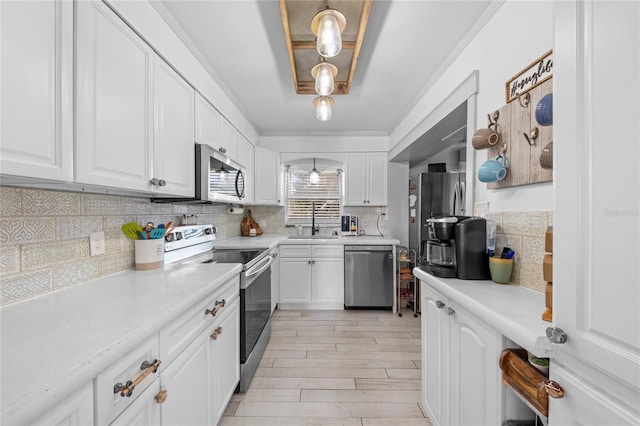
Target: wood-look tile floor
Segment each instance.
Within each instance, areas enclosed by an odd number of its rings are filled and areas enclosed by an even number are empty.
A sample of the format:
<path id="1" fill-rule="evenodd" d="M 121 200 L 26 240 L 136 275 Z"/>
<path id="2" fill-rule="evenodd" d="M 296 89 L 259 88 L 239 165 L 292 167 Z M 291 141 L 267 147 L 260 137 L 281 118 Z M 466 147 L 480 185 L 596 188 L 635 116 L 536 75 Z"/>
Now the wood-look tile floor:
<path id="1" fill-rule="evenodd" d="M 260 365 L 246 394 L 234 394 L 219 425 L 294 425 L 403 426 L 432 425 L 419 406 L 421 391 L 420 317 L 414 318 L 411 311 L 406 311 L 402 317 L 387 311 L 350 310 L 346 311 L 289 311 L 275 310 L 272 322 L 272 335 Z"/>

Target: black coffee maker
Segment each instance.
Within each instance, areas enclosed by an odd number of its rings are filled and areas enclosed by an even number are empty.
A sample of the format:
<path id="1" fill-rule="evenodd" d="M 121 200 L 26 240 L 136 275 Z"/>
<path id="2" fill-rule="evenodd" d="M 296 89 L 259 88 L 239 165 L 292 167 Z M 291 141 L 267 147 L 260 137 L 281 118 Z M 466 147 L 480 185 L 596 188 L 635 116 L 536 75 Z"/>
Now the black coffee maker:
<path id="1" fill-rule="evenodd" d="M 426 245 L 426 258 L 422 258 L 425 270 L 435 276 L 446 278 L 456 278 L 468 280 L 477 280 L 490 279 L 488 256 L 486 249 L 486 219 L 478 217 L 454 216 L 434 218 L 427 219 L 429 234 L 429 239 L 422 242 L 422 253 Z"/>

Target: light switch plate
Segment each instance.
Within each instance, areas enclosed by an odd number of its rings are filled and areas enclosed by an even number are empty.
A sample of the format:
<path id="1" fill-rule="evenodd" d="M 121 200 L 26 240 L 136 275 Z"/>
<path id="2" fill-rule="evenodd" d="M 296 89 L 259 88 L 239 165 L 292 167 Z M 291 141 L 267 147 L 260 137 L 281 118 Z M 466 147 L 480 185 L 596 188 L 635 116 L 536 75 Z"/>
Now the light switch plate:
<path id="1" fill-rule="evenodd" d="M 101 232 L 94 232 L 89 234 L 90 238 L 90 252 L 91 256 L 102 255 L 100 254 L 105 254 L 105 247 L 104 232 L 100 231 Z"/>

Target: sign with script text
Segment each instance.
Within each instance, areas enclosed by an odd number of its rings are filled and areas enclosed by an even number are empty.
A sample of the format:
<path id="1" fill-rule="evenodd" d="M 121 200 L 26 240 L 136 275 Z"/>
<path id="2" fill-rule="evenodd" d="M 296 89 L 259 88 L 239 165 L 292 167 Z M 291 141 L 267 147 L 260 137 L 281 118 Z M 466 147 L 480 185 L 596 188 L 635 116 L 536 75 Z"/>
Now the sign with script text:
<path id="1" fill-rule="evenodd" d="M 522 95 L 552 77 L 553 63 L 553 52 L 550 50 L 537 59 L 509 80 L 506 83 L 506 102 L 508 103 L 517 98 L 518 94 Z"/>

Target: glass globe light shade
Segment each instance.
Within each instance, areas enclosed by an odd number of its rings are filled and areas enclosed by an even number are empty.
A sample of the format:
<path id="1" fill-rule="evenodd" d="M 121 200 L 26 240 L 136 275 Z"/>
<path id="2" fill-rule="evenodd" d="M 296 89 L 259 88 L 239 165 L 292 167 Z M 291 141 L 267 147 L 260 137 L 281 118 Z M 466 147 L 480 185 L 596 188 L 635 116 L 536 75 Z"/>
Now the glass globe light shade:
<path id="1" fill-rule="evenodd" d="M 311 26 L 313 32 L 317 37 L 317 50 L 320 55 L 328 58 L 336 56 L 340 53 L 342 46 L 341 32 L 344 31 L 346 24 L 345 16 L 340 12 L 334 9 L 326 8 L 316 14 L 312 20 Z"/>
<path id="2" fill-rule="evenodd" d="M 334 77 L 337 75 L 338 71 L 336 66 L 328 62 L 323 61 L 317 64 L 312 68 L 311 73 L 315 80 L 315 92 L 322 96 L 327 96 L 334 92 Z"/>
<path id="3" fill-rule="evenodd" d="M 330 120 L 332 115 L 331 106 L 333 103 L 333 98 L 326 96 L 320 96 L 314 99 L 314 103 L 316 106 L 316 118 L 321 121 L 326 121 Z"/>

